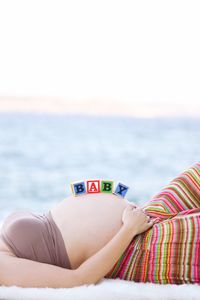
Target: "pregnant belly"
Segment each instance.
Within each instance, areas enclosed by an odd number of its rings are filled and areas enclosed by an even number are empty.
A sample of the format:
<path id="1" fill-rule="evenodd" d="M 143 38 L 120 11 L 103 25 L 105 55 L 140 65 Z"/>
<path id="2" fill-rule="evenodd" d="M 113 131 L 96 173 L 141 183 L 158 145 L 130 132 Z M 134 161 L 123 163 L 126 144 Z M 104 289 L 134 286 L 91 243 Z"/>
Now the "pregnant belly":
<path id="1" fill-rule="evenodd" d="M 111 238 L 115 235 L 122 225 L 122 213 L 127 204 L 127 200 L 112 194 L 105 194 L 102 193 L 98 194 L 88 194 L 76 197 L 70 196 L 62 201 L 55 207 L 51 209 L 52 217 L 59 228 L 63 237 L 66 249 L 71 263 L 72 269 L 77 268 L 82 263 L 108 243 Z"/>

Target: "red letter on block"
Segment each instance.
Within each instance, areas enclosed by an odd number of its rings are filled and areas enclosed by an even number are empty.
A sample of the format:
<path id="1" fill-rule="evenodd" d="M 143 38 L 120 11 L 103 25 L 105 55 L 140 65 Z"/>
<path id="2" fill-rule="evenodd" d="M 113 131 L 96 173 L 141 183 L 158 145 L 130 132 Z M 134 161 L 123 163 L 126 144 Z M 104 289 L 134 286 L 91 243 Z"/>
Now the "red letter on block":
<path id="1" fill-rule="evenodd" d="M 100 193 L 100 180 L 90 180 L 86 181 L 87 185 L 87 193 Z"/>

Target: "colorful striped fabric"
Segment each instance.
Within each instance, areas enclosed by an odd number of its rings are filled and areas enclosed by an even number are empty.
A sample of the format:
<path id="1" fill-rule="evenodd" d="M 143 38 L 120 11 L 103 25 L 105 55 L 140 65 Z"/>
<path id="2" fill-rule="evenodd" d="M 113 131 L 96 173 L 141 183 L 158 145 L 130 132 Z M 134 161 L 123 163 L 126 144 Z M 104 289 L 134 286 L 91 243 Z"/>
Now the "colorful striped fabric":
<path id="1" fill-rule="evenodd" d="M 148 230 L 134 237 L 132 241 L 119 259 L 110 271 L 105 277 L 108 278 L 120 278 L 125 280 L 129 280 L 137 282 L 148 282 L 164 284 L 173 284 L 196 283 L 200 284 L 200 162 L 197 162 L 175 178 L 148 202 L 142 207 L 149 216 L 158 218 L 156 223 Z"/>

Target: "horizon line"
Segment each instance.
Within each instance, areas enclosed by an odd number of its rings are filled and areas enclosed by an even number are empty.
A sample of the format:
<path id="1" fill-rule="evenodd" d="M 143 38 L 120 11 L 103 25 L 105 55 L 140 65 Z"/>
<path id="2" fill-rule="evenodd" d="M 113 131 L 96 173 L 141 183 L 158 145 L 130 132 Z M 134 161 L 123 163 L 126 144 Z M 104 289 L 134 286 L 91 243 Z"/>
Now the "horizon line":
<path id="1" fill-rule="evenodd" d="M 163 117 L 200 117 L 200 105 L 187 105 L 179 103 L 167 103 L 165 102 L 161 103 L 155 102 L 145 103 L 141 101 L 125 102 L 127 101 L 121 102 L 109 98 L 107 99 L 98 97 L 98 101 L 94 99 L 76 100 L 70 100 L 53 97 L 0 97 L 0 112 L 16 112 L 26 113 L 30 112 L 36 114 L 40 113 L 53 114 L 63 114 L 99 115 L 99 116 L 104 115 L 135 117 L 144 117 L 148 118 Z"/>

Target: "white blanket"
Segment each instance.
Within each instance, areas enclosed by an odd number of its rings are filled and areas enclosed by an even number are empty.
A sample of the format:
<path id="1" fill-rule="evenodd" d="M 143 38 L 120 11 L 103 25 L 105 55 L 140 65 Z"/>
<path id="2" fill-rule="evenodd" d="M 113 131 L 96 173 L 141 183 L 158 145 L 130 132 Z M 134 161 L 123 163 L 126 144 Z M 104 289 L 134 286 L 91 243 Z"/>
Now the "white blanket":
<path id="1" fill-rule="evenodd" d="M 4 299 L 9 300 L 13 299 L 24 300 L 30 300 L 34 299 L 43 300 L 43 299 L 50 300 L 95 300 L 154 300 L 160 299 L 165 300 L 200 300 L 200 286 L 197 284 L 169 285 L 163 285 L 148 283 L 139 283 L 121 280 L 119 279 L 104 279 L 95 285 L 82 286 L 73 288 L 58 289 L 48 288 L 22 288 L 14 286 L 8 287 L 0 286 L 0 299 Z"/>

